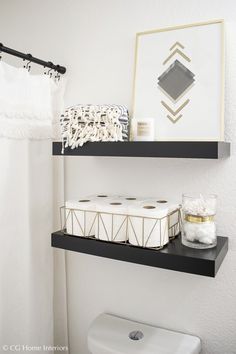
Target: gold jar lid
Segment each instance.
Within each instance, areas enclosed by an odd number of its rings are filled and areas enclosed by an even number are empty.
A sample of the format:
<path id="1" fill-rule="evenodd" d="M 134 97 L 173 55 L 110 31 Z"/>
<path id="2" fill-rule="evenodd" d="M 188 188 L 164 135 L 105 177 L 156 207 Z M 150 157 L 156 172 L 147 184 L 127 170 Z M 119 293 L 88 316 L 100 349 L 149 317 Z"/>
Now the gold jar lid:
<path id="1" fill-rule="evenodd" d="M 210 222 L 214 221 L 214 217 L 215 215 L 204 216 L 196 215 L 186 214 L 184 218 L 185 220 L 186 221 L 194 223 L 199 223 Z"/>

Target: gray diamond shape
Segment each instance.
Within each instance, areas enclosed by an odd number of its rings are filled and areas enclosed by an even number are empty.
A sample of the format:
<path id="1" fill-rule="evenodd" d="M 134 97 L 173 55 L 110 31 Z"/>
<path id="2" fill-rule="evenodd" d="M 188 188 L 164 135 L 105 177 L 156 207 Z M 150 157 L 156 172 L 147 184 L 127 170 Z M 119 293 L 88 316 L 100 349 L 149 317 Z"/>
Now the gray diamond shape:
<path id="1" fill-rule="evenodd" d="M 194 74 L 181 63 L 177 60 L 175 60 L 175 61 L 158 79 L 158 84 L 175 102 L 194 82 Z"/>

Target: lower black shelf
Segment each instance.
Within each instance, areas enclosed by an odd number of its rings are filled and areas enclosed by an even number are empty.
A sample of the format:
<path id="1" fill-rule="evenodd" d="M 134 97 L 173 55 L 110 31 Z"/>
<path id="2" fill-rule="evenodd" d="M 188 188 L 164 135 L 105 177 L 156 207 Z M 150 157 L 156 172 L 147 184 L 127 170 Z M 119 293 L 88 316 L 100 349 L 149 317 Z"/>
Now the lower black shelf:
<path id="1" fill-rule="evenodd" d="M 211 277 L 215 277 L 220 266 L 228 251 L 228 238 L 217 236 L 217 246 L 214 248 L 206 250 L 200 250 L 192 249 L 182 245 L 180 237 L 178 237 L 169 243 L 166 247 L 159 251 L 155 250 L 116 243 L 98 240 L 97 239 L 67 235 L 60 231 L 52 233 L 52 247 L 53 247 L 107 258 L 134 263 L 155 267 Z"/>

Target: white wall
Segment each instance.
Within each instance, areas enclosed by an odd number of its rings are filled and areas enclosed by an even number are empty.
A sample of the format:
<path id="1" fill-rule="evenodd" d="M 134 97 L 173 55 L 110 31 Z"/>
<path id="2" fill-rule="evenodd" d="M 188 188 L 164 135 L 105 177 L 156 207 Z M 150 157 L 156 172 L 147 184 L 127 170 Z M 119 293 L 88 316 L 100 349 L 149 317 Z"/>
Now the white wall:
<path id="1" fill-rule="evenodd" d="M 223 161 L 105 158 L 67 158 L 66 163 L 66 194 L 68 198 L 76 198 L 81 194 L 97 192 L 126 193 L 138 195 L 153 195 L 162 190 L 167 198 L 172 196 L 180 198 L 182 192 L 213 192 L 219 194 L 218 225 L 218 234 L 230 237 L 230 250 L 216 278 L 214 279 L 175 272 L 67 252 L 68 282 L 69 332 L 70 354 L 87 354 L 86 339 L 88 326 L 97 315 L 105 311 L 136 320 L 197 335 L 203 339 L 203 354 L 236 354 L 236 348 L 236 247 L 235 234 L 236 188 L 235 176 L 236 172 L 236 107 L 235 103 L 236 87 L 236 40 L 235 29 L 236 2 L 232 0 L 101 0 L 67 0 L 35 1 L 1 0 L 0 19 L 1 41 L 5 44 L 66 65 L 68 69 L 68 88 L 66 98 L 67 104 L 86 103 L 119 103 L 131 106 L 135 32 L 144 30 L 219 18 L 223 18 L 227 21 L 226 42 L 227 46 L 226 69 L 226 138 L 232 142 L 232 158 Z"/>

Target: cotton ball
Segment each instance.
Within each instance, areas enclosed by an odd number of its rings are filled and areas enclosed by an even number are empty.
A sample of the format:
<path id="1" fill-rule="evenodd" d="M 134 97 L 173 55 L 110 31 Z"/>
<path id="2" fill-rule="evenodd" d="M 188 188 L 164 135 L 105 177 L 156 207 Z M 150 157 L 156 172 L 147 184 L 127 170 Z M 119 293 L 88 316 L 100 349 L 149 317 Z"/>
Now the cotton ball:
<path id="1" fill-rule="evenodd" d="M 213 244 L 216 238 L 216 229 L 215 224 L 214 222 L 200 223 L 196 223 L 186 222 L 183 227 L 186 238 L 188 241 L 193 242 L 195 241 L 206 244 Z"/>
<path id="2" fill-rule="evenodd" d="M 215 238 L 210 237 L 210 235 L 204 237 L 200 237 L 199 239 L 199 242 L 202 243 L 206 244 L 210 244 L 214 243 L 215 239 Z"/>
<path id="3" fill-rule="evenodd" d="M 198 229 L 197 235 L 199 242 L 208 244 L 212 244 L 215 240 L 216 236 L 216 228 L 214 223 L 212 222 L 208 222 L 210 223 L 205 223 L 201 225 L 200 226 Z"/>
<path id="4" fill-rule="evenodd" d="M 196 234 L 195 225 L 194 227 L 193 223 L 187 222 L 183 225 L 184 232 L 188 241 L 194 242 L 195 240 Z"/>

